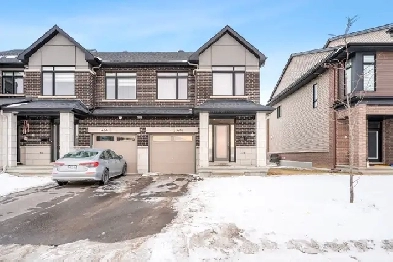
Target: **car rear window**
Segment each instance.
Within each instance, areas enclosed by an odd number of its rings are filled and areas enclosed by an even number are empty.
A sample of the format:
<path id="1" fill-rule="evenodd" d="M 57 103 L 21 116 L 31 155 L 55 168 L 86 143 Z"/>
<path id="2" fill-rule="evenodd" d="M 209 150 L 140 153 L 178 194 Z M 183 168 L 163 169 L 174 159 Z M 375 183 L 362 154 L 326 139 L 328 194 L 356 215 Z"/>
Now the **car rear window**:
<path id="1" fill-rule="evenodd" d="M 69 153 L 65 155 L 64 154 L 64 158 L 90 158 L 95 156 L 99 153 L 96 151 L 78 151 L 76 152 Z"/>

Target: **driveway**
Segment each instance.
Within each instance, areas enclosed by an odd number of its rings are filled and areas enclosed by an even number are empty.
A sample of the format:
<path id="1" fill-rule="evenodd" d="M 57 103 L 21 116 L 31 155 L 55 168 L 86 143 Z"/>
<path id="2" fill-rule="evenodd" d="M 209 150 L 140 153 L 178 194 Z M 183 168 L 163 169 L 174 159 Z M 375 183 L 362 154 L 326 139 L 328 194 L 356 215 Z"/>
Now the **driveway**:
<path id="1" fill-rule="evenodd" d="M 147 236 L 160 232 L 162 228 L 172 221 L 176 214 L 171 207 L 172 198 L 183 194 L 186 190 L 189 178 L 185 176 L 156 176 L 152 177 L 132 176 L 127 176 L 111 180 L 109 184 L 102 187 L 88 183 L 71 184 L 66 186 L 60 187 L 53 184 L 47 186 L 9 195 L 0 199 L 0 245 L 16 244 L 47 245 L 57 246 L 67 243 L 88 239 L 95 242 L 110 243 L 124 241 Z"/>

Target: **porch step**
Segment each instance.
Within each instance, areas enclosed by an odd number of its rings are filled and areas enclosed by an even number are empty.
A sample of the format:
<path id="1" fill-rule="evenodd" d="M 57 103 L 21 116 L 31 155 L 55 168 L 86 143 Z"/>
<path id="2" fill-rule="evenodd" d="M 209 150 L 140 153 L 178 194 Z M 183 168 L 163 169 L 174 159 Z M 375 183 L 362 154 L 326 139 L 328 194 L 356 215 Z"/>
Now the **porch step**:
<path id="1" fill-rule="evenodd" d="M 31 166 L 19 165 L 21 166 L 11 167 L 7 167 L 6 172 L 7 173 L 13 175 L 51 175 L 53 167 L 52 165 L 38 166 Z"/>
<path id="2" fill-rule="evenodd" d="M 203 175 L 201 176 L 220 175 L 252 175 L 263 176 L 267 174 L 268 168 L 269 167 L 255 167 L 249 166 L 251 167 L 237 166 L 208 166 L 210 167 L 200 168 L 197 170 L 198 174 Z"/>

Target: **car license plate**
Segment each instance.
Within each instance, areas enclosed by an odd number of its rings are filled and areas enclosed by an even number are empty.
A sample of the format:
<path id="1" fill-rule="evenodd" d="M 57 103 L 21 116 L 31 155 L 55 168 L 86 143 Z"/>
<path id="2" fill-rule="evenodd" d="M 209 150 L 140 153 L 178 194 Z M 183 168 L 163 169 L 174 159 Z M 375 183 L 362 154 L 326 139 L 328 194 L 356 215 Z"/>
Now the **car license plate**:
<path id="1" fill-rule="evenodd" d="M 76 170 L 77 168 L 77 166 L 75 165 L 69 165 L 68 167 L 69 169 Z"/>

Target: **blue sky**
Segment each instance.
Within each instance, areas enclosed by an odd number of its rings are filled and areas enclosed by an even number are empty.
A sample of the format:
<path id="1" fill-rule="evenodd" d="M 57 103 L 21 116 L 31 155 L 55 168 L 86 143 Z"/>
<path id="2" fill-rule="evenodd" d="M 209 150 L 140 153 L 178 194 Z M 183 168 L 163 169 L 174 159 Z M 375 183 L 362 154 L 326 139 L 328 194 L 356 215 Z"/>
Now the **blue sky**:
<path id="1" fill-rule="evenodd" d="M 358 15 L 359 19 L 353 27 L 353 31 L 361 30 L 393 22 L 391 7 L 391 0 L 374 0 L 363 4 L 358 0 L 277 0 L 271 1 L 259 0 L 196 0 L 192 1 L 168 0 L 110 0 L 83 0 L 52 1 L 46 0 L 34 1 L 28 0 L 2 1 L 0 20 L 0 50 L 7 50 L 17 48 L 26 48 L 52 26 L 57 24 L 84 46 L 102 51 L 176 51 L 181 49 L 185 51 L 195 51 L 223 27 L 228 24 L 268 57 L 265 67 L 261 71 L 261 102 L 265 103 L 277 81 L 288 58 L 291 53 L 305 51 L 322 47 L 330 34 L 342 34 L 345 29 L 346 17 Z"/>

